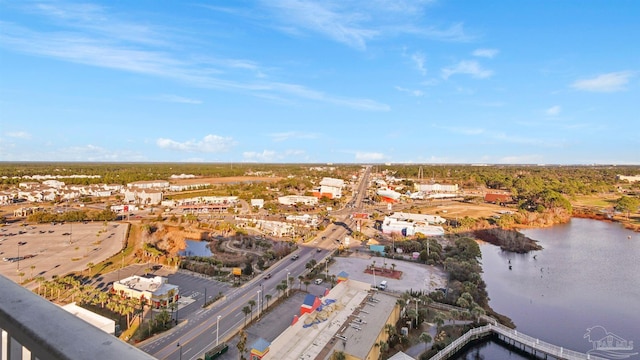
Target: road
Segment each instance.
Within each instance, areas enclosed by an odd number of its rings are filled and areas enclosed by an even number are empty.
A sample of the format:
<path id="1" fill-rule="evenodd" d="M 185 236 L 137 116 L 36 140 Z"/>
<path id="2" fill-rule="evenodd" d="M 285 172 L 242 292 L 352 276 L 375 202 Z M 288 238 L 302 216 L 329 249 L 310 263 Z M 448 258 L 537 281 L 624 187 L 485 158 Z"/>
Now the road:
<path id="1" fill-rule="evenodd" d="M 269 279 L 257 278 L 239 288 L 235 288 L 226 294 L 224 299 L 217 302 L 209 308 L 196 311 L 186 317 L 177 328 L 139 346 L 144 351 L 159 359 L 177 359 L 192 360 L 196 359 L 209 349 L 216 345 L 216 341 L 221 342 L 231 337 L 244 325 L 245 315 L 242 310 L 250 300 L 257 301 L 251 316 L 259 316 L 261 301 L 264 308 L 264 295 L 271 294 L 273 300 L 280 295 L 276 287 L 281 281 L 286 280 L 288 276 L 294 278 L 294 284 L 298 281 L 298 277 L 307 271 L 306 264 L 312 259 L 321 262 L 330 252 L 338 246 L 338 241 L 352 231 L 353 222 L 350 218 L 351 213 L 360 211 L 362 207 L 362 202 L 366 189 L 370 166 L 364 172 L 357 187 L 358 191 L 355 197 L 351 202 L 353 206 L 338 210 L 334 214 L 338 220 L 336 224 L 331 224 L 317 239 L 307 246 L 303 246 L 293 254 L 274 265 L 267 272 L 273 276 Z M 295 253 L 300 257 L 295 260 L 291 258 Z M 318 252 L 316 248 L 324 249 Z"/>

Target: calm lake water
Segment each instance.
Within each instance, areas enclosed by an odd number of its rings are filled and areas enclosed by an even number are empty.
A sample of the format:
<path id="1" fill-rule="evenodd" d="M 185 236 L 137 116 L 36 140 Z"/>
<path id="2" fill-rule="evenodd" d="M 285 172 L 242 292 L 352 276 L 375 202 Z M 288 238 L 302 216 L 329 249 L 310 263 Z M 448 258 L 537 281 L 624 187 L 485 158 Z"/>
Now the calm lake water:
<path id="1" fill-rule="evenodd" d="M 635 343 L 633 353 L 640 352 L 640 234 L 624 229 L 620 224 L 584 219 L 573 219 L 570 223 L 545 229 L 531 229 L 522 232 L 527 236 L 538 241 L 545 249 L 527 254 L 503 253 L 498 247 L 488 244 L 481 245 L 483 269 L 492 308 L 496 311 L 510 317 L 521 332 L 545 341 L 577 351 L 586 352 L 593 348 L 590 338 L 585 338 L 588 329 L 599 325 L 609 332 Z M 463 359 L 475 359 L 478 355 L 487 359 L 494 358 L 527 359 L 502 348 L 493 342 L 475 347 L 456 358 Z M 628 358 L 640 359 L 637 354 Z"/>
<path id="2" fill-rule="evenodd" d="M 212 256 L 212 253 L 208 247 L 209 243 L 205 241 L 185 240 L 187 246 L 185 250 L 180 252 L 180 256 L 201 256 L 203 257 Z"/>

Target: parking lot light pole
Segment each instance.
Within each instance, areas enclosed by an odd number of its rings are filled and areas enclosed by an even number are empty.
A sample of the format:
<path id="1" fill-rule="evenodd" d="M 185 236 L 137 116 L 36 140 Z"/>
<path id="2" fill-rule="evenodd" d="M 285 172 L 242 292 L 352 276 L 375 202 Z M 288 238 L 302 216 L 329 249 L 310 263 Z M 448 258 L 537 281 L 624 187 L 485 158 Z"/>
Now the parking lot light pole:
<path id="1" fill-rule="evenodd" d="M 219 322 L 221 318 L 221 315 L 219 315 L 217 316 L 216 327 L 216 346 L 220 345 L 219 344 Z"/>

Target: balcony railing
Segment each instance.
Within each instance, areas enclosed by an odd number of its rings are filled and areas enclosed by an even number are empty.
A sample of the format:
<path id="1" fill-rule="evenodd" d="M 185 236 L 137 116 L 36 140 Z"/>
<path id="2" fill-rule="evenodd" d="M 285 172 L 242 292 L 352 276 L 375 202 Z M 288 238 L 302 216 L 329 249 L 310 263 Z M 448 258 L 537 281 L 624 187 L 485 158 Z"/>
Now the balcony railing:
<path id="1" fill-rule="evenodd" d="M 86 322 L 6 278 L 0 275 L 0 360 L 26 359 L 76 360 L 84 359 L 143 360 L 153 360 L 153 357 Z"/>

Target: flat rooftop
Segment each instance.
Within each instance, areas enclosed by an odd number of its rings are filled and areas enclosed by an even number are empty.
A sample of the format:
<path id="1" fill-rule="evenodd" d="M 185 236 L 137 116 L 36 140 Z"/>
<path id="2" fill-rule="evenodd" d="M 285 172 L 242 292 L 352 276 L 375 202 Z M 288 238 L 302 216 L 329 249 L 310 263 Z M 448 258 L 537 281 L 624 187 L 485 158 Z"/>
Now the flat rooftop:
<path id="1" fill-rule="evenodd" d="M 370 284 L 353 280 L 348 280 L 338 284 L 325 296 L 321 300 L 324 305 L 322 311 L 316 311 L 302 315 L 297 322 L 288 328 L 273 341 L 268 352 L 262 359 L 292 359 L 328 359 L 333 350 L 342 351 L 360 358 L 364 358 L 373 346 L 389 315 L 396 305 L 396 297 L 379 293 L 371 288 Z"/>

